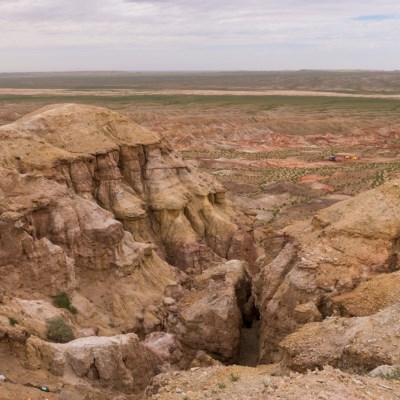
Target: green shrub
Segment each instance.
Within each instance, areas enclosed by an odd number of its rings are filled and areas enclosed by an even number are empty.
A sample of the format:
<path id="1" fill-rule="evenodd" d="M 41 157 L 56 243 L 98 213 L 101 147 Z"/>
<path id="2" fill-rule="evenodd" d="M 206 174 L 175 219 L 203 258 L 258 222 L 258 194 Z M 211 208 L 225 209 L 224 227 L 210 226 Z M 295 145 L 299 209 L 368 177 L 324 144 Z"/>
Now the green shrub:
<path id="1" fill-rule="evenodd" d="M 53 342 L 62 343 L 66 343 L 74 339 L 74 334 L 70 326 L 61 318 L 54 318 L 49 320 L 47 324 L 47 338 Z"/>
<path id="2" fill-rule="evenodd" d="M 67 309 L 69 311 L 73 314 L 77 314 L 77 310 L 71 303 L 71 301 L 68 295 L 64 292 L 60 294 L 53 297 L 53 303 L 56 307 L 61 308 Z"/>
<path id="3" fill-rule="evenodd" d="M 233 373 L 231 373 L 229 377 L 229 379 L 233 382 L 235 382 L 239 380 L 239 376 Z"/>
<path id="4" fill-rule="evenodd" d="M 8 317 L 9 322 L 11 326 L 14 326 L 18 324 L 18 322 L 15 318 L 11 317 Z"/>

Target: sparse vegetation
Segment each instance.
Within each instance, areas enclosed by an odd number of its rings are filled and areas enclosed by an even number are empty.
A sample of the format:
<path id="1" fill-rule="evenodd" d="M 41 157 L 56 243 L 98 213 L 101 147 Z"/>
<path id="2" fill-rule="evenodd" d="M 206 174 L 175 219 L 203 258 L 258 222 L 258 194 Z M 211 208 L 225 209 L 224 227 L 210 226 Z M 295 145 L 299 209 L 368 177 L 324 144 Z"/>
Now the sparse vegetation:
<path id="1" fill-rule="evenodd" d="M 220 383 L 219 382 L 218 387 L 220 390 L 224 390 L 226 388 L 226 384 L 222 383 Z"/>
<path id="2" fill-rule="evenodd" d="M 18 322 L 15 318 L 11 317 L 8 317 L 9 322 L 11 326 L 14 326 L 18 324 Z"/>
<path id="3" fill-rule="evenodd" d="M 233 382 L 234 382 L 238 381 L 240 379 L 239 375 L 232 373 L 229 375 L 229 379 Z"/>
<path id="4" fill-rule="evenodd" d="M 74 334 L 70 326 L 61 318 L 53 318 L 48 321 L 47 326 L 47 338 L 51 341 L 58 343 L 66 343 L 74 339 Z"/>
<path id="5" fill-rule="evenodd" d="M 395 380 L 400 381 L 400 367 L 397 368 L 392 371 L 392 372 L 384 374 L 384 373 L 379 374 L 378 376 L 383 379 L 390 380 Z"/>
<path id="6" fill-rule="evenodd" d="M 69 297 L 65 292 L 62 293 L 53 297 L 53 303 L 56 307 L 65 309 L 69 311 L 73 314 L 77 314 L 77 309 L 73 306 Z"/>

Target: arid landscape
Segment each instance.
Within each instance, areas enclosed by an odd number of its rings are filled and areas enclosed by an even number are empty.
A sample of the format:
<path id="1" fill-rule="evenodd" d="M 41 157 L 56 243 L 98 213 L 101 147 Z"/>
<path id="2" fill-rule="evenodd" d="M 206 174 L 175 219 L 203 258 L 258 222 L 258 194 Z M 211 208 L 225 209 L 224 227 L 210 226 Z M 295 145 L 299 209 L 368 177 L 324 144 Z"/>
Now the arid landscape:
<path id="1" fill-rule="evenodd" d="M 225 400 L 260 399 L 317 400 L 400 399 L 400 254 L 400 71 L 301 71 L 294 72 L 180 73 L 40 73 L 0 74 L 0 376 L 0 399 L 123 400 Z"/>

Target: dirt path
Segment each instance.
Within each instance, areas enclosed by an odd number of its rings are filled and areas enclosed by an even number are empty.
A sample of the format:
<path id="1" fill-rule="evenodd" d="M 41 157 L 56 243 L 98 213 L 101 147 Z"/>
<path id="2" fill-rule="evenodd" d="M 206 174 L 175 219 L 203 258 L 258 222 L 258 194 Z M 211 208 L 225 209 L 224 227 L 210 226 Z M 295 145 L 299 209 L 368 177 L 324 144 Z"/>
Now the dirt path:
<path id="1" fill-rule="evenodd" d="M 0 95 L 13 95 L 36 96 L 111 96 L 109 97 L 117 96 L 164 95 L 185 95 L 208 96 L 224 96 L 228 95 L 237 96 L 298 96 L 321 97 L 363 98 L 390 99 L 396 99 L 400 100 L 400 95 L 368 94 L 356 94 L 331 92 L 286 90 L 264 90 L 242 91 L 218 90 L 156 90 L 158 91 L 150 90 L 118 89 L 110 90 L 79 90 L 57 89 L 20 89 L 0 88 Z"/>

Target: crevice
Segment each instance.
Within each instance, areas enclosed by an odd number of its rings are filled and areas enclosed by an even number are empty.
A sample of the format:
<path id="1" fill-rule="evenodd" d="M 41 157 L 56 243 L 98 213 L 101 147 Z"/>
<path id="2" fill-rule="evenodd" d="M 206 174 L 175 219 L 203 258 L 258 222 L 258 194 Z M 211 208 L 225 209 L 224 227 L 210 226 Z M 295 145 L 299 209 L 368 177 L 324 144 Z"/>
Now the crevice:
<path id="1" fill-rule="evenodd" d="M 256 319 L 250 328 L 243 327 L 241 330 L 241 337 L 239 351 L 238 360 L 237 364 L 240 365 L 253 367 L 257 366 L 259 357 L 259 343 L 260 325 L 260 321 Z"/>
<path id="2" fill-rule="evenodd" d="M 240 341 L 236 363 L 240 365 L 249 366 L 257 366 L 259 355 L 259 344 L 260 320 L 260 314 L 255 302 L 252 292 L 252 281 L 248 276 L 245 284 L 237 288 L 236 289 L 236 295 L 239 307 L 242 315 L 242 325 L 240 328 Z"/>
<path id="3" fill-rule="evenodd" d="M 89 370 L 87 374 L 87 377 L 92 380 L 98 380 L 100 379 L 100 375 L 98 370 L 96 366 L 96 359 L 94 359 L 92 364 L 90 365 Z"/>
<path id="4" fill-rule="evenodd" d="M 324 319 L 325 319 L 332 316 L 333 314 L 333 306 L 331 302 L 327 301 L 325 300 L 327 299 L 322 299 L 317 305 L 318 310 Z"/>

